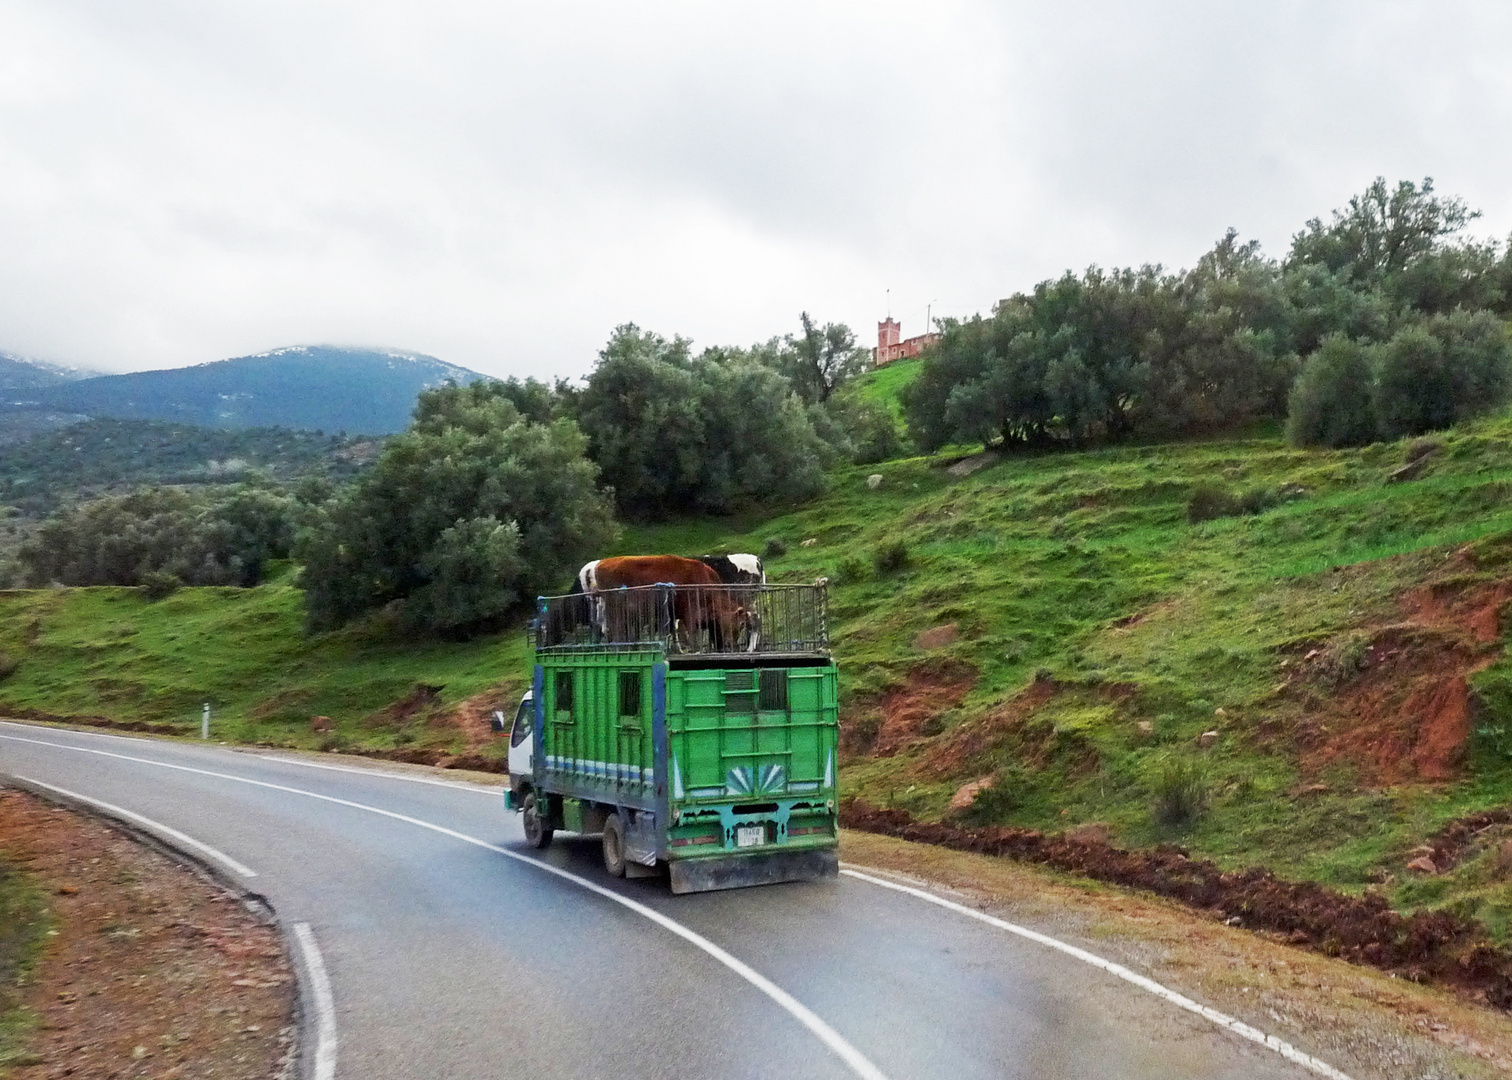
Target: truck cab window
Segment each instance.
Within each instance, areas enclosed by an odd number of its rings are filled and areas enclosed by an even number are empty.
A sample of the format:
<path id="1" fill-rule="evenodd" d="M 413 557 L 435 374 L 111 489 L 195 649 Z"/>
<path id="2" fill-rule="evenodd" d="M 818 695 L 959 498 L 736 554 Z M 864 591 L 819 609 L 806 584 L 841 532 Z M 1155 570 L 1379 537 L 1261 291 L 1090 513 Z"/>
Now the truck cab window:
<path id="1" fill-rule="evenodd" d="M 619 716 L 624 717 L 639 717 L 641 713 L 641 673 L 637 671 L 621 671 L 618 678 L 619 696 Z"/>
<path id="2" fill-rule="evenodd" d="M 534 714 L 533 701 L 525 700 L 521 704 L 515 717 L 510 739 L 510 746 L 515 747 L 519 746 L 531 732 L 533 728 Z"/>
<path id="3" fill-rule="evenodd" d="M 554 709 L 558 715 L 565 713 L 570 715 L 573 710 L 573 673 L 569 671 L 557 671 L 554 676 Z"/>

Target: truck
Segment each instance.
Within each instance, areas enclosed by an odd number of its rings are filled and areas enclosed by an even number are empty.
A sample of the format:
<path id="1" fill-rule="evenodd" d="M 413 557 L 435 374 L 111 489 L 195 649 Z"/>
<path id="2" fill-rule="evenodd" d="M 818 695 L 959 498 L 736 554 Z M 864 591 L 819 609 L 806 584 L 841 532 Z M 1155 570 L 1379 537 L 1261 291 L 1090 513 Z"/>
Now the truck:
<path id="1" fill-rule="evenodd" d="M 524 694 L 509 732 L 507 807 L 520 813 L 526 840 L 534 848 L 547 848 L 557 830 L 602 835 L 603 866 L 612 876 L 649 877 L 665 873 L 675 894 L 829 877 L 838 873 L 837 800 L 838 672 L 828 647 L 826 584 L 811 585 L 763 584 L 712 586 L 659 585 L 539 598 L 529 630 L 534 662 L 531 689 Z M 739 613 L 739 633 L 719 632 L 735 611 Z"/>

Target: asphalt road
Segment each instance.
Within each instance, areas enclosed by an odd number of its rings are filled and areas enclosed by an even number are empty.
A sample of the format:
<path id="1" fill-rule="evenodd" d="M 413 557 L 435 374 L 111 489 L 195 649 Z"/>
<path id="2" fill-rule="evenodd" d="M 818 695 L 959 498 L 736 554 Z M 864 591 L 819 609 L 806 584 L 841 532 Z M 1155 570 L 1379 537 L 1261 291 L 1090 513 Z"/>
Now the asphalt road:
<path id="1" fill-rule="evenodd" d="M 403 779 L 387 772 L 339 768 L 230 749 L 0 723 L 0 776 L 20 776 L 111 804 L 172 828 L 256 872 L 245 884 L 269 899 L 286 925 L 308 924 L 329 976 L 335 1023 L 335 1076 L 343 1080 L 719 1078 L 886 1078 L 896 1080 L 1305 1077 L 1316 1074 L 1077 958 L 924 900 L 857 878 L 673 897 L 662 882 L 613 880 L 602 871 L 597 840 L 561 836 L 544 854 L 529 850 L 498 789 Z"/>

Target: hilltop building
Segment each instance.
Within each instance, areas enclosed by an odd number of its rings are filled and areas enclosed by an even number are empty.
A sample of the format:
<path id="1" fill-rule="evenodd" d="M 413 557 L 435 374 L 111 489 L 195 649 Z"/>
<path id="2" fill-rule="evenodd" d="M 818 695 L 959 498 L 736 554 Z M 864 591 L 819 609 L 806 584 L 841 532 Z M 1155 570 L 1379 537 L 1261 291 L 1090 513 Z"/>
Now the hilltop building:
<path id="1" fill-rule="evenodd" d="M 941 334 L 933 331 L 907 339 L 901 339 L 901 324 L 889 316 L 885 321 L 878 323 L 878 345 L 872 352 L 873 367 L 879 367 L 898 359 L 917 357 L 925 347 L 940 340 Z"/>

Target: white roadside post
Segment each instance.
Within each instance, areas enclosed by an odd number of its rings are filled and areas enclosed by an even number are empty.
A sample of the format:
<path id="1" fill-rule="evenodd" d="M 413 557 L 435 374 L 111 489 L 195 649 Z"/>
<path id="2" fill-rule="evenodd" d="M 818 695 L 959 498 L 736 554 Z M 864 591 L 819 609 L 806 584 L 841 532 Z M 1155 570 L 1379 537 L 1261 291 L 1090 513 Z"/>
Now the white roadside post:
<path id="1" fill-rule="evenodd" d="M 202 740 L 208 740 L 210 736 L 210 705 L 207 701 L 203 706 L 202 721 Z"/>

